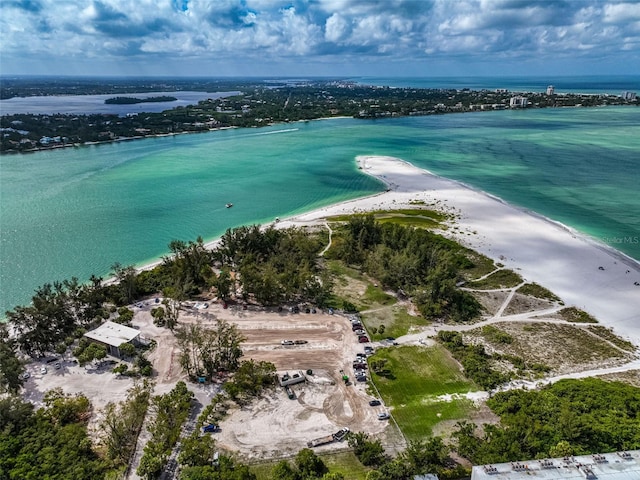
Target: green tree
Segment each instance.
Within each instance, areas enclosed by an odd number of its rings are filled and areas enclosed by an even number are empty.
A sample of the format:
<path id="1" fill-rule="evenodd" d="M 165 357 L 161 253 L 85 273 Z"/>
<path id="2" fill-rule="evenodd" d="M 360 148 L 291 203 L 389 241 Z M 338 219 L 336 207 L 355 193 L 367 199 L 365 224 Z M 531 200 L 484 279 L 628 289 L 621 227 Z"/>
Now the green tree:
<path id="1" fill-rule="evenodd" d="M 120 354 L 126 357 L 133 357 L 136 353 L 136 349 L 134 345 L 128 342 L 123 342 L 125 343 L 120 344 L 118 348 L 120 352 Z"/>
<path id="2" fill-rule="evenodd" d="M 196 431 L 189 436 L 182 438 L 180 452 L 178 459 L 179 464 L 183 467 L 206 466 L 212 463 L 216 449 L 216 442 L 210 434 L 206 434 L 202 436 Z"/>
<path id="3" fill-rule="evenodd" d="M 299 480 L 299 475 L 297 471 L 291 466 L 289 462 L 285 460 L 281 460 L 273 467 L 271 475 L 274 480 Z"/>
<path id="4" fill-rule="evenodd" d="M 157 326 L 164 326 L 165 324 L 165 309 L 161 307 L 158 307 L 151 309 L 150 314 L 151 312 L 151 315 L 154 319 L 154 324 Z"/>
<path id="5" fill-rule="evenodd" d="M 327 473 L 328 469 L 322 460 L 309 448 L 304 448 L 298 452 L 295 458 L 295 462 L 300 476 L 303 478 L 314 478 L 320 477 L 326 473 Z"/>
<path id="6" fill-rule="evenodd" d="M 111 266 L 112 275 L 116 277 L 117 282 L 114 290 L 116 302 L 120 305 L 127 305 L 132 303 L 136 298 L 138 293 L 137 290 L 136 271 L 133 265 L 124 266 L 116 262 Z"/>
<path id="7" fill-rule="evenodd" d="M 0 323 L 0 392 L 18 393 L 23 384 L 23 380 L 22 376 L 25 371 L 23 362 L 18 358 L 17 351 L 17 346 L 15 340 L 9 338 L 8 330 L 6 324 Z"/>
<path id="8" fill-rule="evenodd" d="M 226 301 L 230 298 L 231 294 L 232 287 L 234 286 L 234 281 L 231 276 L 230 272 L 228 268 L 222 268 L 219 274 L 216 278 L 214 282 L 214 286 L 216 287 L 218 293 L 218 297 L 225 301 Z"/>
<path id="9" fill-rule="evenodd" d="M 386 456 L 380 440 L 370 440 L 368 435 L 363 432 L 350 432 L 347 436 L 347 443 L 354 451 L 354 453 L 363 465 L 375 467 L 381 465 L 386 460 Z"/>
<path id="10" fill-rule="evenodd" d="M 87 347 L 82 350 L 80 354 L 76 355 L 79 364 L 83 366 L 95 360 L 100 360 L 104 359 L 107 355 L 106 346 L 91 342 Z"/>

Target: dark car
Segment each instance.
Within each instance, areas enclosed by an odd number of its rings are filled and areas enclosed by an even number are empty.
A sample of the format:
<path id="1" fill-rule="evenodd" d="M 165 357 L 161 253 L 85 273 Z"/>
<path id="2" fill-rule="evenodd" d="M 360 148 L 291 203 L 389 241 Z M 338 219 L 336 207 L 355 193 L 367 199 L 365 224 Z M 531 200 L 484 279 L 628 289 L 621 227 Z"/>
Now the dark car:
<path id="1" fill-rule="evenodd" d="M 359 343 L 368 343 L 369 341 L 368 337 L 364 336 L 360 336 L 358 340 L 359 340 Z"/>
<path id="2" fill-rule="evenodd" d="M 220 427 L 216 425 L 212 424 L 209 424 L 203 427 L 203 431 L 206 433 L 214 433 L 219 431 L 220 429 Z"/>
<path id="3" fill-rule="evenodd" d="M 372 406 L 380 406 L 381 404 L 380 400 L 376 400 L 378 399 L 369 401 L 369 405 Z"/>

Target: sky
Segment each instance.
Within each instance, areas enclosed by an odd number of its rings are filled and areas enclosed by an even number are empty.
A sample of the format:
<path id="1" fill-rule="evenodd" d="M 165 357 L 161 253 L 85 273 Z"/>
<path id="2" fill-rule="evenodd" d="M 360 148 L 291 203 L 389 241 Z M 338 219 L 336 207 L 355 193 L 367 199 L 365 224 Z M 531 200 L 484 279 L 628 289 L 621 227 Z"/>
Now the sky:
<path id="1" fill-rule="evenodd" d="M 640 74 L 640 0 L 0 0 L 0 75 L 177 76 L 428 76 L 459 76 Z"/>

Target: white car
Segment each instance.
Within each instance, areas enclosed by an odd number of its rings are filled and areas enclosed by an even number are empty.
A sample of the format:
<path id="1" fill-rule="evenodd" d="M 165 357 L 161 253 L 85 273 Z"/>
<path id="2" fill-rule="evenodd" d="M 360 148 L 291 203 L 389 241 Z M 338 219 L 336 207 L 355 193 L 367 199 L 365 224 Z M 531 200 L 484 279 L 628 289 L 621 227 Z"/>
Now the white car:
<path id="1" fill-rule="evenodd" d="M 381 420 L 386 420 L 390 418 L 390 417 L 389 413 L 385 412 L 378 414 L 378 419 Z"/>
<path id="2" fill-rule="evenodd" d="M 290 340 L 282 340 L 281 344 L 284 345 L 294 345 L 294 341 Z"/>
<path id="3" fill-rule="evenodd" d="M 25 372 L 22 376 L 23 379 L 27 379 L 31 377 L 29 376 L 31 376 L 29 372 Z"/>
<path id="4" fill-rule="evenodd" d="M 47 371 L 47 367 L 43 366 L 40 371 L 42 375 L 43 374 L 46 374 L 48 370 Z"/>

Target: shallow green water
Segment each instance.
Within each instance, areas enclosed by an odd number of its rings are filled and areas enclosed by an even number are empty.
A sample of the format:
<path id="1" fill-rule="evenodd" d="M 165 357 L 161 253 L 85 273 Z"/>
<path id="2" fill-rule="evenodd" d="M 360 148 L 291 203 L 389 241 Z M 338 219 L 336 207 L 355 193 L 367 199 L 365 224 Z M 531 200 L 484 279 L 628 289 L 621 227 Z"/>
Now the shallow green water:
<path id="1" fill-rule="evenodd" d="M 83 280 L 94 273 L 105 276 L 114 262 L 140 265 L 162 256 L 172 239 L 212 238 L 237 225 L 264 222 L 381 190 L 383 186 L 359 172 L 354 161 L 356 155 L 376 154 L 396 156 L 445 176 L 456 179 L 571 226 L 602 240 L 640 260 L 640 198 L 637 186 L 640 176 L 640 108 L 608 108 L 510 111 L 368 121 L 340 119 L 243 130 L 231 130 L 0 157 L 0 312 L 27 301 L 37 285 L 76 276 Z M 234 208 L 224 208 L 231 201 Z"/>

